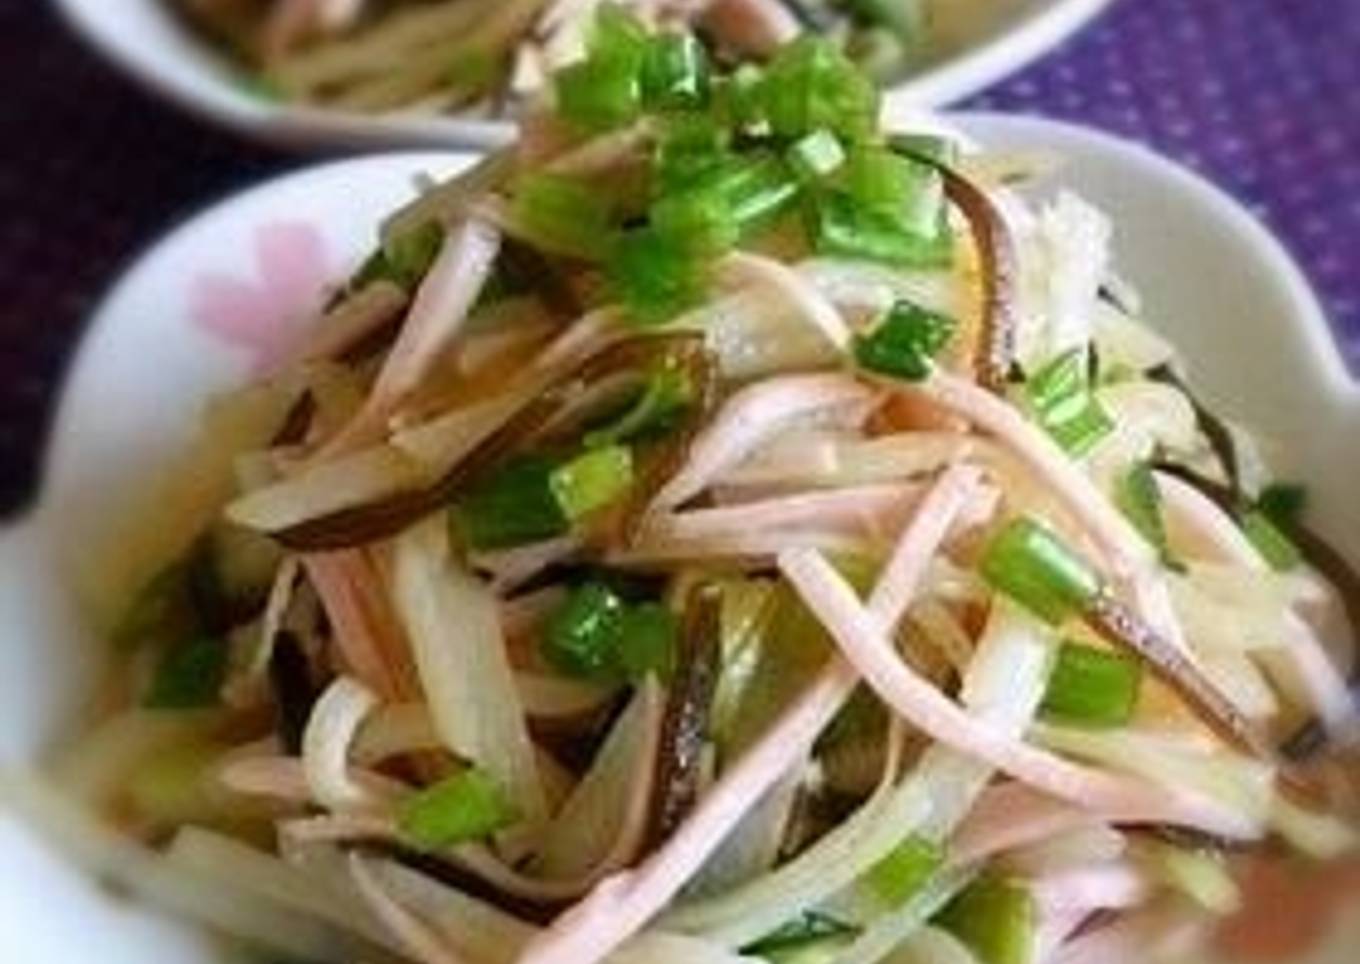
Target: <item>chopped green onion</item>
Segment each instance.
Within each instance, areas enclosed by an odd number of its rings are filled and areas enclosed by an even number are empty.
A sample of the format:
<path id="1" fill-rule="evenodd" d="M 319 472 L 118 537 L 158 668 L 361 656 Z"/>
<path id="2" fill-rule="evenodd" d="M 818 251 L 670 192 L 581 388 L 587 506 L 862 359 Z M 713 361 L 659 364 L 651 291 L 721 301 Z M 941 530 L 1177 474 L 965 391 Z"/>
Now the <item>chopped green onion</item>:
<path id="1" fill-rule="evenodd" d="M 1113 429 L 1113 421 L 1103 407 L 1090 395 L 1083 400 L 1082 406 L 1061 418 L 1047 423 L 1046 429 L 1064 450 L 1075 456 L 1084 455 Z"/>
<path id="2" fill-rule="evenodd" d="M 524 456 L 512 460 L 471 489 L 456 507 L 454 515 L 459 533 L 472 548 L 480 550 L 503 548 L 555 537 L 568 531 L 570 523 L 552 489 L 550 481 L 554 468 L 554 462 L 538 456 Z"/>
<path id="3" fill-rule="evenodd" d="M 904 300 L 897 301 L 870 333 L 857 335 L 854 344 L 856 362 L 866 370 L 919 382 L 928 376 L 933 365 L 933 359 L 952 337 L 957 327 L 952 319 L 925 309 Z"/>
<path id="4" fill-rule="evenodd" d="M 1241 516 L 1239 522 L 1243 532 L 1264 560 L 1276 571 L 1285 572 L 1297 568 L 1302 562 L 1302 555 L 1299 549 L 1275 524 L 1264 511 L 1258 508 L 1247 511 Z"/>
<path id="5" fill-rule="evenodd" d="M 544 658 L 564 673 L 585 678 L 608 681 L 626 678 L 637 681 L 653 673 L 664 678 L 671 672 L 678 628 L 674 614 L 660 603 L 646 602 L 630 606 L 615 590 L 598 581 L 576 587 L 549 620 L 543 643 Z"/>
<path id="6" fill-rule="evenodd" d="M 641 81 L 643 97 L 647 105 L 668 109 L 701 107 L 707 102 L 709 94 L 709 68 L 707 54 L 702 44 L 691 33 L 660 34 L 649 41 L 641 64 Z"/>
<path id="7" fill-rule="evenodd" d="M 621 64 L 636 70 L 640 69 L 647 52 L 650 40 L 647 27 L 627 8 L 617 3 L 607 2 L 599 4 L 596 9 L 587 42 L 587 52 L 589 60 Z"/>
<path id="8" fill-rule="evenodd" d="M 776 158 L 768 157 L 754 162 L 726 183 L 725 188 L 734 216 L 746 235 L 766 223 L 788 208 L 798 195 L 799 185 L 785 165 Z"/>
<path id="9" fill-rule="evenodd" d="M 1279 527 L 1287 528 L 1299 523 L 1307 504 L 1307 489 L 1302 485 L 1290 483 L 1273 483 L 1263 488 L 1256 501 L 1257 508 Z"/>
<path id="10" fill-rule="evenodd" d="M 659 324 L 701 301 L 706 288 L 707 268 L 704 260 L 650 229 L 640 229 L 628 233 L 616 247 L 607 265 L 607 277 L 615 297 L 628 311 L 633 320 L 642 324 Z"/>
<path id="11" fill-rule="evenodd" d="M 794 142 L 789 148 L 786 155 L 789 165 L 800 178 L 811 181 L 826 177 L 840 168 L 846 158 L 846 154 L 836 135 L 826 128 L 820 128 Z"/>
<path id="12" fill-rule="evenodd" d="M 677 416 L 693 403 L 694 388 L 685 373 L 677 368 L 662 365 L 651 372 L 641 393 L 629 408 L 609 424 L 593 430 L 586 435 L 585 442 L 588 447 L 598 447 L 643 438 L 667 431 L 673 424 Z"/>
<path id="13" fill-rule="evenodd" d="M 576 521 L 613 502 L 629 489 L 633 481 L 633 463 L 631 450 L 626 446 L 617 444 L 591 449 L 552 470 L 549 480 L 549 486 L 567 520 Z"/>
<path id="14" fill-rule="evenodd" d="M 748 235 L 768 223 L 790 207 L 799 194 L 799 183 L 787 166 L 776 157 L 768 155 L 757 155 L 729 162 L 709 173 L 695 186 L 695 190 L 714 193 L 725 202 L 733 220 L 744 235 Z"/>
<path id="15" fill-rule="evenodd" d="M 796 919 L 788 922 L 756 941 L 741 949 L 742 954 L 756 957 L 779 964 L 789 964 L 797 959 L 789 956 L 811 946 L 819 947 L 832 942 L 850 940 L 856 932 L 853 927 L 827 915 L 809 910 Z"/>
<path id="16" fill-rule="evenodd" d="M 938 924 L 955 935 L 975 953 L 983 964 L 1027 964 L 1032 953 L 1036 913 L 1032 897 L 1026 888 L 1004 878 L 988 875 L 979 878 L 949 903 L 936 918 Z"/>
<path id="17" fill-rule="evenodd" d="M 590 260 L 599 260 L 607 255 L 609 248 L 611 212 L 608 198 L 584 184 L 571 178 L 547 173 L 535 173 L 523 177 L 517 184 L 512 205 L 512 216 L 519 229 L 538 247 L 553 253 Z"/>
<path id="18" fill-rule="evenodd" d="M 172 646 L 164 655 L 155 670 L 143 701 L 145 708 L 180 710 L 215 706 L 219 700 L 219 692 L 226 675 L 229 653 L 228 645 L 222 640 L 210 637 L 199 637 Z"/>
<path id="19" fill-rule="evenodd" d="M 606 129 L 623 125 L 636 117 L 641 110 L 641 93 L 636 68 L 621 62 L 591 59 L 566 66 L 554 75 L 554 81 L 558 113 L 569 122 L 585 129 Z"/>
<path id="20" fill-rule="evenodd" d="M 374 252 L 357 272 L 351 284 L 356 290 L 373 281 L 388 280 L 409 291 L 417 287 L 437 256 L 444 240 L 444 231 L 437 222 L 425 221 L 416 226 L 387 238 L 380 249 Z"/>
<path id="21" fill-rule="evenodd" d="M 731 132 L 708 114 L 686 113 L 668 116 L 662 125 L 654 155 L 653 174 L 654 180 L 661 194 L 689 188 L 703 176 L 716 170 L 732 158 L 729 150 Z"/>
<path id="22" fill-rule="evenodd" d="M 1173 569 L 1182 568 L 1170 555 L 1168 537 L 1162 511 L 1160 494 L 1150 465 L 1145 460 L 1136 463 L 1116 481 L 1115 501 L 1120 510 L 1133 524 L 1138 531 L 1158 552 L 1164 564 Z"/>
<path id="23" fill-rule="evenodd" d="M 1063 543 L 1055 533 L 1031 518 L 1022 516 L 1011 521 L 987 546 L 980 567 L 983 576 L 992 587 L 1013 599 L 1050 624 L 1058 624 L 1074 613 L 1087 607 L 1101 590 L 1101 583 L 1095 572 Z"/>
<path id="24" fill-rule="evenodd" d="M 619 627 L 618 658 L 625 675 L 631 680 L 640 681 L 653 674 L 662 679 L 667 678 L 672 672 L 679 625 L 673 612 L 660 603 L 643 603 L 630 608 L 624 613 Z"/>
<path id="25" fill-rule="evenodd" d="M 1030 404 L 1042 426 L 1066 451 L 1075 456 L 1083 455 L 1114 428 L 1113 421 L 1091 392 L 1086 350 L 1082 348 L 1074 348 L 1051 360 L 1027 381 L 1025 390 Z"/>
<path id="26" fill-rule="evenodd" d="M 740 227 L 726 199 L 714 190 L 688 189 L 661 198 L 653 205 L 649 215 L 652 226 L 661 237 L 678 248 L 698 254 L 720 254 L 732 248 L 740 238 Z"/>
<path id="27" fill-rule="evenodd" d="M 618 645 L 626 604 L 613 590 L 601 583 L 593 582 L 575 588 L 549 620 L 543 643 L 544 658 L 551 664 L 566 673 L 589 678 L 612 678 L 617 671 Z"/>
<path id="28" fill-rule="evenodd" d="M 878 96 L 875 86 L 829 41 L 818 36 L 804 35 L 781 49 L 768 66 L 760 85 L 760 100 L 773 133 L 784 138 L 798 138 L 821 128 L 826 128 L 848 140 L 857 141 L 868 138 L 877 126 Z"/>
<path id="29" fill-rule="evenodd" d="M 397 816 L 399 828 L 403 835 L 422 848 L 436 849 L 485 838 L 514 823 L 518 816 L 516 809 L 490 777 L 479 769 L 467 769 L 405 799 L 400 803 Z"/>
<path id="30" fill-rule="evenodd" d="M 1042 710 L 1048 717 L 1061 722 L 1093 727 L 1115 727 L 1127 725 L 1136 707 L 1142 674 L 1141 663 L 1131 655 L 1072 642 L 1064 642 L 1061 646 L 1042 703 Z"/>
<path id="31" fill-rule="evenodd" d="M 558 71 L 554 76 L 558 113 L 569 122 L 588 129 L 604 129 L 623 125 L 638 116 L 642 107 L 642 90 L 640 74 L 648 46 L 647 30 L 633 15 L 615 4 L 603 4 L 597 9 L 587 45 L 587 59 Z"/>
<path id="32" fill-rule="evenodd" d="M 1030 403 L 1036 411 L 1046 414 L 1071 403 L 1072 399 L 1086 393 L 1089 388 L 1087 354 L 1084 348 L 1074 348 L 1054 358 L 1027 380 L 1026 391 Z"/>
<path id="33" fill-rule="evenodd" d="M 943 864 L 944 854 L 939 844 L 913 833 L 867 872 L 866 881 L 877 897 L 890 907 L 902 906 L 923 887 Z"/>
<path id="34" fill-rule="evenodd" d="M 713 114 L 726 124 L 738 129 L 755 127 L 766 123 L 763 90 L 765 74 L 762 68 L 750 63 L 742 63 L 730 75 L 713 84 Z"/>
<path id="35" fill-rule="evenodd" d="M 810 231 L 816 251 L 823 254 L 863 259 L 908 267 L 935 268 L 949 266 L 953 253 L 953 241 L 947 228 L 927 238 L 907 229 L 898 217 L 875 208 L 862 205 L 846 192 L 833 190 L 821 193 L 810 207 Z"/>
<path id="36" fill-rule="evenodd" d="M 893 150 L 906 154 L 924 158 L 945 166 L 951 167 L 957 164 L 959 157 L 959 146 L 957 141 L 951 138 L 925 134 L 895 134 L 888 137 L 888 143 Z"/>
<path id="37" fill-rule="evenodd" d="M 922 163 L 879 147 L 861 147 L 851 153 L 846 167 L 845 180 L 850 195 L 861 204 L 893 217 L 907 232 L 925 239 L 933 238 L 942 227 L 945 202 L 942 179 L 939 173 Z"/>

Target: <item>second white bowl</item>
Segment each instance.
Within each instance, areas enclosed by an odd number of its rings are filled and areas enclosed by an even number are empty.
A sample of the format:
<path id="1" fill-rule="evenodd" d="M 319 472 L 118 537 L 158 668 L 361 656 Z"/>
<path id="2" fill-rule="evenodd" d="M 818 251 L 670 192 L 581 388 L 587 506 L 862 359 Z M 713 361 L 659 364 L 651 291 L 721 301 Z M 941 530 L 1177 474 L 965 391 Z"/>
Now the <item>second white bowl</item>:
<path id="1" fill-rule="evenodd" d="M 512 134 L 509 123 L 456 116 L 359 115 L 267 101 L 250 93 L 231 63 L 181 25 L 168 7 L 171 0 L 55 0 L 73 28 L 108 59 L 153 92 L 202 118 L 257 140 L 298 149 L 347 148 L 446 147 L 485 148 L 506 143 Z M 1111 0 L 989 0 L 978 5 L 992 11 L 962 31 L 950 54 L 890 89 L 889 98 L 923 108 L 941 107 L 971 95 L 1044 55 L 1095 16 Z"/>

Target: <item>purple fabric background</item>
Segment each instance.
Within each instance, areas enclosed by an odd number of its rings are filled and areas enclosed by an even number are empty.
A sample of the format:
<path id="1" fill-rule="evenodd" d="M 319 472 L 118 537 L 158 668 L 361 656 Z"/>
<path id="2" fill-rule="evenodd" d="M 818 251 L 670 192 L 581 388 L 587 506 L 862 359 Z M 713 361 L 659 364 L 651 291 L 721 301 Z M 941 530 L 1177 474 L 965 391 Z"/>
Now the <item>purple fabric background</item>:
<path id="1" fill-rule="evenodd" d="M 1198 168 L 1257 209 L 1284 237 L 1323 294 L 1352 367 L 1360 371 L 1360 0 L 1118 0 L 1099 22 L 1048 59 L 967 105 L 1075 119 L 1144 141 Z M 91 307 L 125 262 L 180 218 L 242 185 L 306 163 L 204 127 L 143 95 L 68 37 L 46 4 L 28 0 L 0 0 L 0 400 L 0 512 L 17 509 L 32 492 L 43 439 L 62 374 Z"/>

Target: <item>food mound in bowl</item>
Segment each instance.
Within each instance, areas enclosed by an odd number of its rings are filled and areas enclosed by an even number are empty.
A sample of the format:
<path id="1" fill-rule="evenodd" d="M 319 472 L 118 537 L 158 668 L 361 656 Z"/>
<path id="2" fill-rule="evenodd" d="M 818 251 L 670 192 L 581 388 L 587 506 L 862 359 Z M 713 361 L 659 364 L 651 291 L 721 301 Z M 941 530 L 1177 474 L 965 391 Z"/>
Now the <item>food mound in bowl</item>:
<path id="1" fill-rule="evenodd" d="M 548 86 L 551 73 L 589 54 L 594 60 L 602 46 L 626 58 L 633 53 L 597 39 L 597 11 L 610 7 L 595 0 L 170 0 L 187 21 L 251 73 L 250 87 L 261 95 L 290 102 L 363 113 L 458 113 L 498 118 L 535 99 Z M 898 79 L 964 46 L 1003 0 L 624 0 L 615 6 L 604 32 L 641 37 L 645 26 L 666 31 L 646 53 L 648 78 L 685 70 L 706 73 L 710 65 L 767 59 L 785 42 L 804 35 L 828 36 L 858 64 L 878 79 Z M 612 83 L 621 80 L 618 63 L 605 72 Z"/>
<path id="2" fill-rule="evenodd" d="M 607 92 L 620 51 L 691 43 L 682 34 L 648 35 L 604 8 L 590 59 L 558 76 L 559 110 L 525 117 L 519 144 L 424 192 L 382 224 L 380 246 L 339 290 L 293 363 L 214 406 L 250 408 L 253 438 L 235 431 L 234 495 L 149 576 L 117 625 L 106 712 L 60 769 L 136 854 L 104 869 L 239 938 L 310 960 L 461 962 L 1113 961 L 1205 934 L 1238 903 L 1233 866 L 1243 852 L 1317 861 L 1348 851 L 1357 838 L 1334 759 L 1357 729 L 1343 664 L 1360 594 L 1355 572 L 1302 523 L 1302 489 L 1269 479 L 1249 438 L 1199 403 L 1171 346 L 1139 321 L 1136 299 L 1111 270 L 1109 220 L 1071 193 L 1043 203 L 1028 196 L 1024 158 L 976 152 L 948 137 L 883 130 L 874 86 L 831 42 L 805 37 L 778 51 L 761 73 L 672 74 L 667 96 L 615 114 Z M 51 800 L 39 817 L 67 813 L 66 839 L 103 837 Z"/>

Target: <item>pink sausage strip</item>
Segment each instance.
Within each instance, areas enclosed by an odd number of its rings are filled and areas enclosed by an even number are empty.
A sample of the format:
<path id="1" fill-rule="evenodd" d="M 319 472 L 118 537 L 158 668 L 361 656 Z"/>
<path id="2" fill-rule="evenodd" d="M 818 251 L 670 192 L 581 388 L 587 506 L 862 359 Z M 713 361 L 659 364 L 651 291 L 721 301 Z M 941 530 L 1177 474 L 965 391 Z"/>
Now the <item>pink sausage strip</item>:
<path id="1" fill-rule="evenodd" d="M 767 439 L 797 419 L 823 415 L 828 411 L 867 404 L 874 396 L 874 391 L 844 375 L 823 373 L 770 378 L 739 391 L 728 400 L 711 424 L 695 439 L 686 462 L 658 493 L 653 502 L 653 509 L 668 509 L 679 505 L 701 492 L 717 477 L 735 466 Z"/>
<path id="2" fill-rule="evenodd" d="M 1235 814 L 1200 798 L 1074 763 L 1021 741 L 1002 736 L 982 725 L 899 659 L 877 621 L 864 609 L 850 587 L 818 551 L 797 548 L 780 555 L 779 568 L 871 688 L 902 717 L 938 741 L 977 758 L 1052 795 L 1102 813 L 1138 814 L 1143 819 L 1198 828 L 1229 837 L 1254 836 L 1259 829 Z"/>
<path id="3" fill-rule="evenodd" d="M 414 673 L 404 639 L 383 593 L 381 581 L 371 561 L 362 549 L 347 549 L 331 552 L 307 554 L 301 557 L 303 567 L 319 598 L 334 631 L 334 640 L 342 661 L 349 672 L 385 700 L 394 701 L 414 695 Z"/>
<path id="4" fill-rule="evenodd" d="M 859 682 L 852 667 L 835 657 L 813 684 L 778 718 L 762 738 L 705 795 L 670 840 L 635 870 L 606 879 L 588 896 L 533 939 L 519 959 L 520 964 L 582 964 L 604 958 L 650 920 L 678 891 L 755 803 L 813 743 Z M 895 626 L 924 580 L 927 567 L 977 483 L 977 471 L 958 466 L 944 473 L 902 535 L 870 601 L 875 629 Z"/>
<path id="5" fill-rule="evenodd" d="M 409 313 L 362 409 L 344 429 L 324 446 L 321 456 L 332 456 L 365 444 L 382 432 L 386 418 L 417 387 L 433 365 L 461 331 L 468 312 L 488 279 L 501 246 L 501 233 L 489 223 L 475 218 L 466 218 L 449 232 L 434 262 L 417 291 Z"/>
<path id="6" fill-rule="evenodd" d="M 671 539 L 701 539 L 743 530 L 754 531 L 777 527 L 816 525 L 825 528 L 847 527 L 856 531 L 875 533 L 895 521 L 900 529 L 903 512 L 915 508 L 924 492 L 921 486 L 912 484 L 880 484 L 817 491 L 655 517 L 645 526 L 643 538 Z"/>

